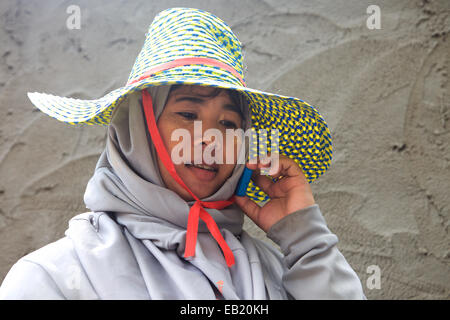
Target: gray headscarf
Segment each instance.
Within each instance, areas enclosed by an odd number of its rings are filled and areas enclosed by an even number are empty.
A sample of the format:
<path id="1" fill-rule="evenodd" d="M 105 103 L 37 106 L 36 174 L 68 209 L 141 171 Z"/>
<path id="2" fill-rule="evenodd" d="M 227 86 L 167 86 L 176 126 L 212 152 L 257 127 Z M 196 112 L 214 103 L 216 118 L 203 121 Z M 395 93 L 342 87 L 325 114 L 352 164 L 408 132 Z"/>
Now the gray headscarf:
<path id="1" fill-rule="evenodd" d="M 98 214 L 93 216 L 95 230 L 84 227 L 75 220 L 71 221 L 66 235 L 71 238 L 80 261 L 90 280 L 100 297 L 108 299 L 215 299 L 217 295 L 227 299 L 267 299 L 276 288 L 265 282 L 256 244 L 242 229 L 243 213 L 235 203 L 222 210 L 206 209 L 216 222 L 225 240 L 235 256 L 235 265 L 228 269 L 221 250 L 201 220 L 199 226 L 195 257 L 184 258 L 186 231 L 189 210 L 195 201 L 187 202 L 174 192 L 165 187 L 158 168 L 156 151 L 148 133 L 143 112 L 141 93 L 137 92 L 128 96 L 117 108 L 109 127 L 106 148 L 100 157 L 93 176 L 88 183 L 84 197 L 87 208 Z M 237 164 L 232 174 L 216 192 L 203 200 L 207 201 L 226 200 L 232 196 L 244 168 L 244 164 Z M 170 89 L 170 85 L 147 89 L 152 97 L 156 120 L 162 114 Z M 244 102 L 245 129 L 250 128 L 250 112 Z"/>

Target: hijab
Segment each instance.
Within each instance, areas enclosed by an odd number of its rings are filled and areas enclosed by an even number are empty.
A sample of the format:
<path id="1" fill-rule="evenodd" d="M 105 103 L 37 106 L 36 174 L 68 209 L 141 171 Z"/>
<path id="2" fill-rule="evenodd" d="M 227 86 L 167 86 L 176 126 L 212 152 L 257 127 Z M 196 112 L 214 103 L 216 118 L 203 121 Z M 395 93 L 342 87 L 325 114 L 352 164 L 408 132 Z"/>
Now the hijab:
<path id="1" fill-rule="evenodd" d="M 107 132 L 106 147 L 99 159 L 93 175 L 89 181 L 84 196 L 85 205 L 94 213 L 89 216 L 89 224 L 79 219 L 71 219 L 66 235 L 72 240 L 78 258 L 99 296 L 105 299 L 212 299 L 218 297 L 226 299 L 265 299 L 279 295 L 277 287 L 263 275 L 268 273 L 260 259 L 262 247 L 242 229 L 244 214 L 235 203 L 223 209 L 205 209 L 214 220 L 235 258 L 236 264 L 228 268 L 221 250 L 203 222 L 199 223 L 195 256 L 187 258 L 183 256 L 186 243 L 186 230 L 189 210 L 195 201 L 186 201 L 165 186 L 158 169 L 157 154 L 146 126 L 141 95 L 137 92 L 126 97 L 115 110 Z M 207 201 L 216 201 L 229 199 L 233 195 L 245 164 L 237 164 L 232 174 L 216 192 L 202 200 Z M 160 86 L 146 89 L 152 97 L 154 114 L 156 119 L 161 115 L 169 95 L 170 86 Z M 244 116 L 244 131 L 251 126 L 250 113 L 245 98 L 241 97 L 241 106 Z"/>

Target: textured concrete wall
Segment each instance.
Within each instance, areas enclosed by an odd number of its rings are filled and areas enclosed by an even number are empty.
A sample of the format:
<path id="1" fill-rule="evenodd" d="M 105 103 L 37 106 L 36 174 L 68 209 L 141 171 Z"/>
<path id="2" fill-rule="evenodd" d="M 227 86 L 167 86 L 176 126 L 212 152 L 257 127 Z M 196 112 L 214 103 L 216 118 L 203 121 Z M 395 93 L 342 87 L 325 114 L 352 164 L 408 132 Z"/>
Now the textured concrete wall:
<path id="1" fill-rule="evenodd" d="M 75 128 L 58 122 L 38 112 L 27 99 L 26 91 L 36 91 L 93 100 L 124 84 L 143 42 L 148 25 L 159 11 L 174 6 L 198 7 L 214 13 L 226 21 L 244 44 L 244 57 L 248 67 L 247 82 L 250 87 L 302 98 L 317 107 L 329 124 L 334 140 L 334 157 L 331 169 L 313 185 L 314 194 L 332 231 L 340 237 L 339 248 L 359 275 L 369 299 L 448 299 L 450 292 L 449 251 L 450 171 L 450 85 L 448 80 L 450 63 L 450 4 L 449 0 L 343 1 L 290 1 L 284 0 L 240 1 L 1 1 L 0 9 L 0 280 L 20 257 L 63 236 L 68 219 L 84 210 L 83 193 L 104 144 L 106 129 L 101 127 Z M 81 30 L 69 30 L 66 26 L 67 6 L 77 4 L 81 10 Z M 367 28 L 367 6 L 377 4 L 381 10 L 381 30 Z M 370 265 L 380 268 L 380 289 L 370 289 L 366 283 L 371 281 Z M 247 220 L 246 227 L 255 235 L 264 239 L 264 234 Z"/>

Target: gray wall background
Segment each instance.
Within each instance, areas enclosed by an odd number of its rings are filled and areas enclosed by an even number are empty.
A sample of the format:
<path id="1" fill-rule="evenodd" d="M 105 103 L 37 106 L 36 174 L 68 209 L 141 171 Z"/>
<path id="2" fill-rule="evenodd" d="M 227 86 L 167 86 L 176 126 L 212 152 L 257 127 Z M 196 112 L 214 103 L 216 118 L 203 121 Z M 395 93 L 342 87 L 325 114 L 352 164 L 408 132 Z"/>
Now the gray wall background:
<path id="1" fill-rule="evenodd" d="M 70 217 L 85 211 L 83 193 L 104 145 L 106 127 L 77 128 L 61 123 L 42 114 L 27 100 L 26 91 L 37 91 L 78 98 L 95 99 L 124 84 L 144 40 L 144 35 L 154 16 L 160 11 L 173 6 L 195 7 L 212 12 L 227 22 L 243 44 L 248 86 L 280 94 L 299 97 L 316 106 L 328 122 L 333 136 L 334 158 L 330 170 L 313 185 L 314 195 L 331 229 L 340 239 L 338 247 L 358 274 L 368 299 L 448 299 L 450 295 L 449 239 L 450 185 L 450 88 L 449 82 L 450 52 L 450 1 L 415 0 L 367 1 L 354 0 L 318 1 L 269 0 L 261 1 L 29 1 L 0 1 L 0 281 L 20 257 L 62 237 Z M 371 30 L 366 27 L 367 7 L 373 3 L 381 8 L 381 30 Z M 68 30 L 66 8 L 73 3 L 81 8 L 81 30 Z M 370 275 L 367 268 L 374 265 L 381 269 L 380 289 L 370 289 L 367 285 Z M 255 236 L 266 239 L 264 233 L 247 220 L 245 226 Z"/>

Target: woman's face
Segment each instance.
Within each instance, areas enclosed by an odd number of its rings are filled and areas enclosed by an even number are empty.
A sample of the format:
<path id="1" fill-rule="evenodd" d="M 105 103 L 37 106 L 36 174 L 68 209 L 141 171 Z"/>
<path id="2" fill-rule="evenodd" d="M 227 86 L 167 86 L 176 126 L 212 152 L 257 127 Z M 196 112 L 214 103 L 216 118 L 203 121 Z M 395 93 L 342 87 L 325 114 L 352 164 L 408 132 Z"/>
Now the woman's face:
<path id="1" fill-rule="evenodd" d="M 226 130 L 242 128 L 243 118 L 240 108 L 227 91 L 210 87 L 182 85 L 174 88 L 170 93 L 164 109 L 157 122 L 157 126 L 168 153 L 172 156 L 172 150 L 176 147 L 176 152 L 181 152 L 184 159 L 180 165 L 173 161 L 177 173 L 189 189 L 200 199 L 204 198 L 216 192 L 231 175 L 235 166 L 240 143 L 237 138 L 233 138 L 231 143 L 226 141 Z M 192 196 L 180 185 L 174 180 L 158 156 L 158 164 L 161 175 L 166 186 L 187 201 L 193 200 Z M 214 136 L 210 139 L 205 138 L 204 133 L 209 129 L 215 129 L 222 134 L 223 140 L 219 139 L 215 140 Z M 172 142 L 172 133 L 177 129 L 185 129 L 189 134 L 190 139 L 183 139 L 178 136 Z M 194 164 L 194 150 L 201 151 L 201 165 Z M 208 155 L 212 155 L 216 159 L 223 159 L 208 165 L 209 160 L 205 160 Z M 226 157 L 227 152 L 233 152 L 234 159 L 231 163 Z M 196 123 L 196 136 L 194 132 L 194 121 L 201 121 L 201 129 L 199 129 L 199 122 Z M 199 168 L 206 165 L 209 169 Z M 205 148 L 210 151 L 205 152 Z"/>

